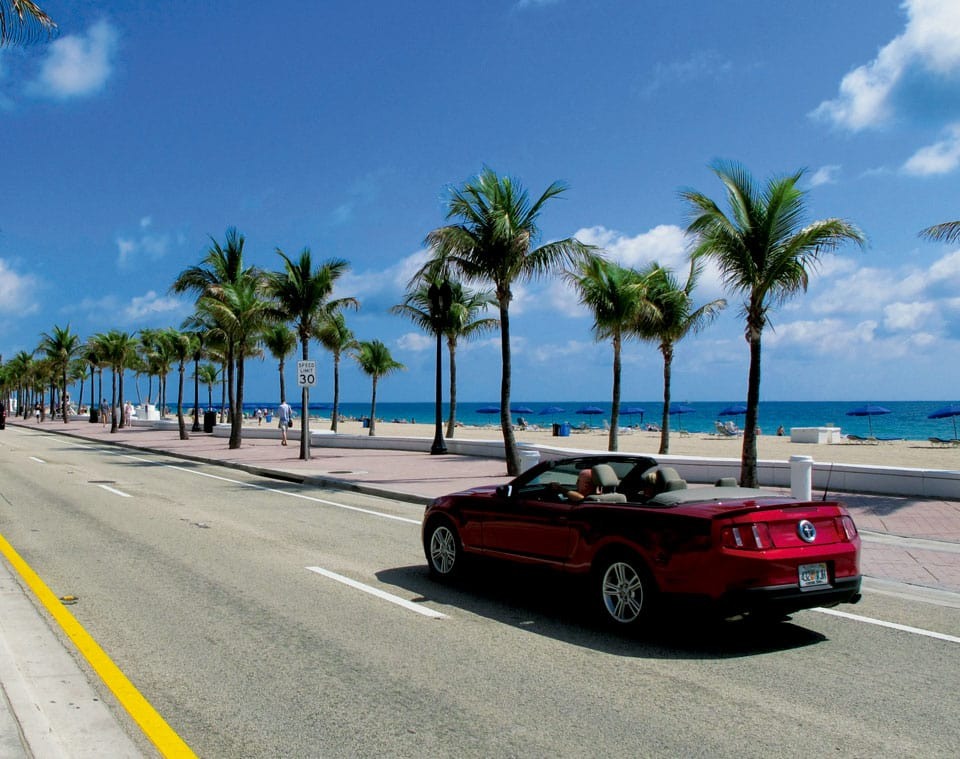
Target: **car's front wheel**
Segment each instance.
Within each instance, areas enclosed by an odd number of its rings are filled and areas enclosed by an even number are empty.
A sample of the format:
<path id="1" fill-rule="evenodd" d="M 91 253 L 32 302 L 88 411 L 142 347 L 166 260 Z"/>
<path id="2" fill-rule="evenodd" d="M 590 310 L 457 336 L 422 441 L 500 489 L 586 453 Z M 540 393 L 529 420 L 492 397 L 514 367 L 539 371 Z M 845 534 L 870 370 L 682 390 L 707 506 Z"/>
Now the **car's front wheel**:
<path id="1" fill-rule="evenodd" d="M 430 526 L 425 537 L 424 546 L 430 572 L 433 577 L 440 579 L 447 579 L 455 576 L 459 571 L 463 562 L 461 546 L 458 535 L 453 527 L 447 521 L 437 521 Z"/>
<path id="2" fill-rule="evenodd" d="M 625 627 L 638 627 L 650 618 L 655 598 L 655 589 L 641 561 L 634 555 L 623 553 L 608 556 L 599 563 L 594 574 L 593 593 L 603 619 L 612 624 Z"/>

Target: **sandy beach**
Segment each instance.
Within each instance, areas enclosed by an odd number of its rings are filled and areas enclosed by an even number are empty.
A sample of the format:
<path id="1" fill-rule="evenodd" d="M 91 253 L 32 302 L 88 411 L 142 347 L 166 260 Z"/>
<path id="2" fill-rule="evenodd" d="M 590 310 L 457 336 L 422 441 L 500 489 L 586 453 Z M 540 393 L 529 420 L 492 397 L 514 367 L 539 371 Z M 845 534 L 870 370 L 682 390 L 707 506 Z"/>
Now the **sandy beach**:
<path id="1" fill-rule="evenodd" d="M 819 463 L 840 463 L 950 470 L 960 470 L 960 447 L 937 447 L 927 441 L 911 440 L 886 441 L 875 443 L 808 444 L 791 442 L 789 436 L 761 435 L 758 441 L 759 459 L 785 461 L 794 455 L 808 455 Z M 740 459 L 743 439 L 699 433 L 681 433 L 671 431 L 670 454 L 703 457 Z M 516 441 L 579 450 L 607 450 L 608 434 L 605 430 L 572 431 L 568 437 L 553 437 L 551 426 L 539 429 L 515 430 Z M 633 430 L 619 436 L 619 452 L 656 454 L 659 447 L 659 433 Z M 385 422 L 377 421 L 376 432 L 378 437 L 397 436 L 434 439 L 434 426 L 425 424 Z M 492 426 L 477 427 L 463 426 L 456 430 L 456 439 L 502 440 L 500 428 Z M 346 420 L 338 424 L 339 434 L 369 434 L 360 421 Z M 330 418 L 315 418 L 310 425 L 312 430 L 329 430 Z"/>

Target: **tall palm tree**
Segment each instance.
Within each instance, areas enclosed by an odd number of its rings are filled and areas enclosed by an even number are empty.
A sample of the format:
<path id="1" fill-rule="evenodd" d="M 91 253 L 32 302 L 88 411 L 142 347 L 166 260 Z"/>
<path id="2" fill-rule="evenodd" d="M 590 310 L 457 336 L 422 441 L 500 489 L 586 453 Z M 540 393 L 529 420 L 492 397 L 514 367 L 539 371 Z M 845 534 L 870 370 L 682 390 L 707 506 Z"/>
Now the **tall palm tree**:
<path id="1" fill-rule="evenodd" d="M 186 440 L 190 437 L 187 432 L 183 412 L 183 400 L 185 363 L 193 357 L 197 339 L 192 333 L 183 332 L 170 328 L 161 333 L 160 340 L 165 344 L 166 352 L 177 365 L 178 373 L 178 384 L 177 415 L 180 440 Z"/>
<path id="2" fill-rule="evenodd" d="M 669 454 L 671 387 L 672 365 L 676 343 L 688 335 L 697 333 L 711 323 L 727 305 L 726 300 L 721 298 L 694 308 L 692 294 L 702 272 L 702 265 L 692 261 L 686 281 L 682 285 L 671 270 L 654 263 L 642 272 L 646 287 L 648 300 L 654 307 L 641 314 L 636 325 L 636 331 L 641 338 L 657 343 L 663 358 L 663 408 L 661 426 L 660 454 Z"/>
<path id="3" fill-rule="evenodd" d="M 291 260 L 278 247 L 276 251 L 283 261 L 284 270 L 269 277 L 268 290 L 275 299 L 281 319 L 292 323 L 300 341 L 302 360 L 309 361 L 309 341 L 328 310 L 341 307 L 347 303 L 356 303 L 355 299 L 330 300 L 336 281 L 347 271 L 349 263 L 341 259 L 330 259 L 314 268 L 310 248 L 304 248 L 296 261 Z M 309 430 L 309 387 L 303 386 L 301 394 L 301 413 L 300 460 L 310 459 Z"/>
<path id="4" fill-rule="evenodd" d="M 124 371 L 130 359 L 134 355 L 136 348 L 136 340 L 128 333 L 117 330 L 110 330 L 109 332 L 96 335 L 94 340 L 102 361 L 112 368 L 111 397 L 111 433 L 116 433 L 119 427 L 123 426 L 122 416 L 118 421 L 116 410 L 124 405 L 124 386 L 123 379 Z"/>
<path id="5" fill-rule="evenodd" d="M 501 177 L 489 169 L 484 169 L 478 177 L 451 191 L 446 217 L 457 222 L 434 230 L 427 235 L 427 242 L 435 252 L 435 260 L 424 267 L 424 271 L 457 271 L 469 281 L 492 281 L 499 310 L 502 366 L 500 404 L 500 416 L 508 474 L 519 474 L 520 462 L 510 416 L 511 364 L 509 308 L 513 283 L 544 275 L 561 268 L 574 266 L 593 249 L 572 237 L 532 248 L 532 243 L 540 237 L 538 218 L 546 203 L 564 192 L 567 186 L 558 182 L 551 184 L 538 199 L 532 202 L 520 183 L 508 177 Z"/>
<path id="6" fill-rule="evenodd" d="M 613 349 L 613 374 L 611 419 L 608 440 L 608 451 L 618 451 L 619 414 L 621 395 L 621 354 L 624 339 L 632 336 L 634 326 L 640 316 L 653 308 L 646 297 L 646 285 L 644 279 L 633 269 L 624 267 L 592 254 L 582 261 L 575 270 L 565 272 L 565 277 L 578 292 L 580 302 L 590 310 L 594 319 L 593 330 L 596 340 L 610 339 Z"/>
<path id="7" fill-rule="evenodd" d="M 409 318 L 416 326 L 427 332 L 432 332 L 439 327 L 441 333 L 446 339 L 449 358 L 449 412 L 445 437 L 453 438 L 456 425 L 457 390 L 457 372 L 456 353 L 460 337 L 466 339 L 497 329 L 499 323 L 497 318 L 479 316 L 489 306 L 496 305 L 496 300 L 491 291 L 474 291 L 467 288 L 459 281 L 438 277 L 422 276 L 414 279 L 408 286 L 408 291 L 403 303 L 391 307 L 390 312 Z M 450 300 L 445 304 L 444 313 L 435 316 L 431 313 L 434 307 L 430 294 L 430 285 L 444 283 L 449 286 Z"/>
<path id="8" fill-rule="evenodd" d="M 226 230 L 225 246 L 221 246 L 218 241 L 211 237 L 211 243 L 201 264 L 183 270 L 171 286 L 171 291 L 176 293 L 195 292 L 198 299 L 203 298 L 210 300 L 224 299 L 224 287 L 249 279 L 258 280 L 261 274 L 255 268 L 246 266 L 243 260 L 244 236 L 232 227 Z M 224 339 L 224 363 L 227 370 L 225 378 L 229 391 L 231 424 L 242 425 L 242 408 L 235 406 L 236 390 L 236 345 L 232 339 Z M 231 442 L 239 446 L 239 426 L 236 426 L 237 435 L 235 440 L 232 425 Z"/>
<path id="9" fill-rule="evenodd" d="M 234 356 L 235 368 L 235 383 L 230 383 L 231 399 L 231 429 L 229 449 L 240 448 L 242 440 L 243 401 L 245 366 L 245 358 L 256 352 L 255 344 L 261 332 L 273 315 L 272 306 L 265 297 L 263 277 L 245 275 L 237 282 L 224 284 L 217 294 L 204 295 L 197 302 L 197 309 L 210 316 L 223 332 Z"/>
<path id="10" fill-rule="evenodd" d="M 67 378 L 70 362 L 79 352 L 82 346 L 79 336 L 71 331 L 69 324 L 64 328 L 55 325 L 51 333 L 42 333 L 40 347 L 50 361 L 54 374 L 61 382 L 61 392 L 62 414 L 64 424 L 69 421 L 69 416 L 66 397 Z M 53 413 L 53 395 L 51 391 L 51 413 Z"/>
<path id="11" fill-rule="evenodd" d="M 145 368 L 148 379 L 148 388 L 146 400 L 146 404 L 150 404 L 154 400 L 152 390 L 152 384 L 154 375 L 155 362 L 153 361 L 157 348 L 157 344 L 162 330 L 154 328 L 141 328 L 138 332 L 138 352 Z"/>
<path id="12" fill-rule="evenodd" d="M 77 404 L 78 414 L 83 404 L 83 398 L 84 384 L 88 375 L 88 370 L 86 361 L 82 357 L 71 360 L 68 371 L 68 379 L 71 384 L 77 383 L 79 390 Z M 84 345 L 81 345 L 79 351 L 82 355 Z"/>
<path id="13" fill-rule="evenodd" d="M 839 218 L 829 218 L 804 224 L 806 194 L 797 186 L 804 172 L 770 179 L 762 189 L 757 186 L 749 172 L 738 163 L 717 162 L 711 167 L 725 187 L 731 215 L 727 216 L 713 200 L 694 190 L 684 191 L 681 196 L 688 204 L 691 217 L 687 230 L 695 239 L 693 260 L 710 259 L 718 265 L 727 290 L 744 298 L 745 336 L 750 348 L 747 402 L 741 464 L 741 485 L 749 487 L 757 486 L 757 444 L 756 435 L 761 375 L 761 338 L 771 310 L 798 292 L 806 290 L 810 274 L 819 262 L 821 255 L 849 241 L 864 247 L 866 238 L 856 226 Z"/>
<path id="14" fill-rule="evenodd" d="M 372 388 L 369 436 L 375 436 L 376 414 L 376 402 L 378 382 L 383 377 L 395 371 L 405 369 L 404 365 L 393 359 L 387 346 L 379 340 L 359 342 L 353 355 L 362 371 L 372 378 Z"/>
<path id="15" fill-rule="evenodd" d="M 262 336 L 262 342 L 273 357 L 278 360 L 279 384 L 279 397 L 281 403 L 285 402 L 285 375 L 284 370 L 286 358 L 296 349 L 297 337 L 286 324 L 274 324 L 266 328 Z"/>
<path id="16" fill-rule="evenodd" d="M 32 0 L 0 0 L 0 47 L 11 44 L 31 41 L 42 36 L 51 35 L 57 31 L 57 24 Z"/>
<path id="17" fill-rule="evenodd" d="M 207 386 L 208 394 L 208 401 L 207 408 L 212 410 L 213 404 L 212 397 L 213 385 L 217 383 L 220 372 L 218 368 L 213 364 L 203 364 L 195 372 L 198 380 L 203 384 Z"/>
<path id="18" fill-rule="evenodd" d="M 207 356 L 209 345 L 218 339 L 220 335 L 217 325 L 210 319 L 199 313 L 194 313 L 182 322 L 181 329 L 187 330 L 194 337 L 193 352 L 194 371 L 193 375 L 194 383 L 194 406 L 192 431 L 197 432 L 201 430 L 200 421 L 199 384 L 200 384 L 199 371 L 200 361 Z"/>
<path id="19" fill-rule="evenodd" d="M 315 336 L 323 347 L 333 354 L 334 375 L 333 405 L 330 430 L 334 432 L 338 431 L 340 385 L 339 367 L 343 353 L 356 348 L 358 344 L 352 331 L 347 327 L 344 315 L 339 311 L 334 311 L 326 314 L 316 331 Z"/>
<path id="20" fill-rule="evenodd" d="M 960 221 L 954 221 L 935 225 L 925 229 L 920 232 L 920 236 L 935 241 L 951 243 L 960 239 Z"/>

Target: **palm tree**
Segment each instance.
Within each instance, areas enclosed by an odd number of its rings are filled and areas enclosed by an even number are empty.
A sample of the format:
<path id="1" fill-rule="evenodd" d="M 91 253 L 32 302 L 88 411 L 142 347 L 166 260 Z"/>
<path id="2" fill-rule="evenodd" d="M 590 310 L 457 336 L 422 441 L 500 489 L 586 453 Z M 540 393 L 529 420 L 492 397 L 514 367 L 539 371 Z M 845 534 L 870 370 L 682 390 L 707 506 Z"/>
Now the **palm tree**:
<path id="1" fill-rule="evenodd" d="M 718 162 L 711 167 L 726 188 L 731 215 L 727 216 L 711 198 L 692 190 L 684 191 L 680 196 L 688 203 L 692 219 L 686 230 L 694 236 L 693 260 L 708 259 L 716 261 L 728 291 L 744 296 L 745 337 L 750 347 L 747 404 L 741 466 L 741 485 L 749 487 L 757 486 L 757 426 L 761 373 L 761 337 L 771 309 L 807 287 L 810 273 L 819 262 L 822 253 L 833 250 L 848 240 L 864 247 L 866 239 L 857 227 L 843 219 L 829 218 L 801 225 L 805 214 L 805 194 L 797 185 L 804 172 L 771 179 L 761 191 L 746 169 L 736 163 Z"/>
<path id="2" fill-rule="evenodd" d="M 538 217 L 547 201 L 562 194 L 567 187 L 558 181 L 551 184 L 537 200 L 531 203 L 527 193 L 518 182 L 508 177 L 500 177 L 490 169 L 484 169 L 478 177 L 451 191 L 446 217 L 458 222 L 430 231 L 426 241 L 435 252 L 435 259 L 424 267 L 424 272 L 457 271 L 470 281 L 492 281 L 499 310 L 502 366 L 500 404 L 500 416 L 508 474 L 519 474 L 520 462 L 510 416 L 511 366 L 509 309 L 513 283 L 547 274 L 559 268 L 574 266 L 593 249 L 573 238 L 556 241 L 531 249 L 532 243 L 539 238 Z"/>
<path id="3" fill-rule="evenodd" d="M 196 378 L 203 384 L 207 386 L 208 392 L 208 403 L 207 408 L 212 410 L 213 404 L 212 397 L 213 385 L 217 383 L 220 371 L 214 364 L 202 364 L 195 372 Z"/>
<path id="4" fill-rule="evenodd" d="M 234 449 L 241 447 L 243 417 L 242 412 L 245 365 L 245 358 L 256 353 L 256 342 L 261 332 L 273 315 L 273 308 L 264 296 L 264 278 L 247 274 L 236 282 L 222 285 L 217 293 L 202 296 L 197 302 L 197 309 L 211 318 L 223 332 L 234 356 L 235 367 L 235 383 L 229 383 L 231 394 L 231 429 L 229 448 Z M 232 365 L 228 360 L 228 371 Z"/>
<path id="5" fill-rule="evenodd" d="M 40 348 L 50 360 L 54 375 L 62 382 L 61 396 L 63 421 L 67 424 L 69 415 L 66 398 L 67 376 L 71 360 L 79 353 L 82 345 L 79 336 L 70 331 L 69 324 L 64 328 L 54 326 L 52 333 L 42 333 Z M 51 390 L 51 413 L 53 413 L 54 394 Z"/>
<path id="6" fill-rule="evenodd" d="M 116 433 L 123 421 L 122 415 L 118 425 L 116 410 L 124 405 L 123 374 L 128 362 L 136 349 L 136 342 L 130 334 L 117 330 L 110 330 L 109 332 L 96 335 L 94 341 L 102 361 L 111 367 L 112 371 L 111 404 L 111 433 Z"/>
<path id="7" fill-rule="evenodd" d="M 138 332 L 138 352 L 140 356 L 148 378 L 148 390 L 146 400 L 147 406 L 153 401 L 152 384 L 154 373 L 155 363 L 153 359 L 157 349 L 156 347 L 162 330 L 153 328 L 141 328 Z"/>
<path id="8" fill-rule="evenodd" d="M 189 267 L 181 272 L 171 287 L 171 292 L 180 293 L 191 291 L 196 293 L 198 299 L 203 298 L 210 300 L 223 299 L 225 286 L 238 283 L 246 279 L 259 279 L 260 273 L 253 267 L 244 266 L 243 258 L 244 236 L 232 227 L 226 230 L 226 244 L 223 248 L 213 237 L 201 265 Z M 242 408 L 235 406 L 236 347 L 231 337 L 224 340 L 224 364 L 227 370 L 225 377 L 230 398 L 231 438 L 231 447 L 239 446 L 239 426 L 242 422 Z"/>
<path id="9" fill-rule="evenodd" d="M 268 289 L 276 301 L 280 318 L 293 323 L 301 345 L 302 360 L 309 361 L 309 342 L 327 311 L 337 309 L 348 303 L 356 303 L 354 298 L 329 301 L 336 281 L 347 271 L 349 263 L 341 259 L 330 259 L 314 269 L 310 248 L 304 248 L 296 262 L 287 257 L 278 247 L 276 251 L 284 263 L 284 271 L 270 275 Z M 300 460 L 310 459 L 309 430 L 309 387 L 303 385 L 301 406 Z"/>
<path id="10" fill-rule="evenodd" d="M 693 306 L 692 294 L 702 272 L 702 265 L 692 261 L 686 281 L 682 286 L 672 271 L 653 262 L 642 274 L 647 290 L 647 297 L 653 308 L 645 311 L 640 317 L 636 325 L 637 334 L 644 339 L 657 343 L 663 358 L 663 406 L 659 454 L 669 454 L 669 412 L 671 401 L 671 378 L 675 344 L 688 335 L 697 333 L 711 323 L 727 305 L 725 299 L 716 299 L 697 308 Z"/>
<path id="11" fill-rule="evenodd" d="M 408 318 L 417 326 L 427 332 L 434 332 L 439 325 L 440 332 L 446 339 L 449 358 L 449 415 L 447 421 L 446 438 L 453 438 L 456 426 L 457 376 L 456 353 L 460 337 L 466 339 L 497 329 L 499 323 L 496 318 L 481 317 L 480 313 L 488 307 L 496 304 L 496 300 L 491 291 L 474 291 L 464 287 L 462 283 L 454 280 L 422 276 L 414 279 L 408 286 L 408 292 L 402 303 L 391 307 L 390 311 Z M 438 320 L 432 315 L 433 303 L 429 293 L 432 284 L 440 286 L 444 281 L 449 287 L 450 297 L 443 314 L 437 315 Z"/>
<path id="12" fill-rule="evenodd" d="M 285 402 L 285 377 L 284 370 L 286 358 L 292 353 L 296 346 L 297 337 L 286 324 L 275 324 L 267 327 L 262 336 L 262 341 L 264 345 L 274 358 L 278 360 L 279 382 L 279 397 L 281 403 Z"/>
<path id="13" fill-rule="evenodd" d="M 935 225 L 927 228 L 920 232 L 920 236 L 935 241 L 950 243 L 957 241 L 960 237 L 960 221 L 954 221 Z"/>
<path id="14" fill-rule="evenodd" d="M 88 370 L 85 358 L 81 358 L 74 358 L 70 363 L 68 371 L 68 379 L 71 384 L 76 383 L 79 388 L 77 403 L 78 414 L 83 404 L 83 398 L 84 384 L 88 375 Z M 82 353 L 84 345 L 80 345 L 79 351 Z"/>
<path id="15" fill-rule="evenodd" d="M 181 329 L 187 330 L 195 338 L 193 348 L 194 378 L 194 406 L 192 431 L 197 432 L 201 431 L 200 420 L 199 385 L 200 383 L 199 374 L 200 361 L 207 355 L 209 344 L 219 338 L 219 331 L 216 325 L 208 318 L 199 313 L 194 313 L 182 322 Z"/>
<path id="16" fill-rule="evenodd" d="M 652 306 L 646 298 L 646 285 L 644 279 L 633 269 L 624 267 L 592 254 L 582 261 L 576 270 L 565 272 L 565 276 L 578 292 L 580 302 L 592 312 L 594 319 L 593 332 L 597 340 L 610 339 L 613 347 L 613 375 L 611 419 L 608 440 L 608 451 L 618 451 L 619 414 L 621 395 L 621 356 L 623 341 L 633 334 L 632 329 L 640 316 L 651 310 Z"/>
<path id="17" fill-rule="evenodd" d="M 369 432 L 370 437 L 375 435 L 377 386 L 379 379 L 395 371 L 405 369 L 404 365 L 393 359 L 387 346 L 379 340 L 359 342 L 353 356 L 363 372 L 372 378 L 372 393 Z"/>
<path id="18" fill-rule="evenodd" d="M 56 23 L 32 0 L 0 0 L 0 47 L 10 43 L 29 42 L 41 36 L 54 34 L 57 28 Z"/>
<path id="19" fill-rule="evenodd" d="M 183 414 L 183 400 L 185 363 L 193 357 L 198 340 L 193 333 L 181 332 L 171 328 L 163 331 L 160 337 L 161 342 L 165 344 L 165 352 L 177 363 L 178 373 L 178 389 L 177 412 L 179 435 L 180 441 L 189 439 Z"/>
<path id="20" fill-rule="evenodd" d="M 339 368 L 343 353 L 357 347 L 357 342 L 352 331 L 347 327 L 344 315 L 339 311 L 335 311 L 326 314 L 316 331 L 315 336 L 323 347 L 333 354 L 334 362 L 334 380 L 333 405 L 330 431 L 338 432 L 340 384 Z"/>

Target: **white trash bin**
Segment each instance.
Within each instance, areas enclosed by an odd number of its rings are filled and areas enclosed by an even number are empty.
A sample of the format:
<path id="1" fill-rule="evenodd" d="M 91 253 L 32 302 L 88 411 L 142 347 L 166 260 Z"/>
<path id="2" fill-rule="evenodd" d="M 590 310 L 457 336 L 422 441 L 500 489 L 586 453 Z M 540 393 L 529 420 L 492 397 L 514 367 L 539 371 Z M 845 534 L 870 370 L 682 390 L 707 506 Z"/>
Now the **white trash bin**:
<path id="1" fill-rule="evenodd" d="M 540 463 L 540 453 L 538 450 L 526 448 L 519 448 L 520 464 L 520 473 L 524 472 Z"/>

